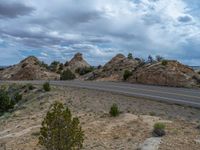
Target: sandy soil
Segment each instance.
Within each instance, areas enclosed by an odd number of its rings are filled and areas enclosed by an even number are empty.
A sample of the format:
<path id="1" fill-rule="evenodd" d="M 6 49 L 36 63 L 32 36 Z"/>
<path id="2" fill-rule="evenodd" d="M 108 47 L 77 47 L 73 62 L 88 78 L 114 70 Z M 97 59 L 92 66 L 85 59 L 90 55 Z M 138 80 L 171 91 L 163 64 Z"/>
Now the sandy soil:
<path id="1" fill-rule="evenodd" d="M 159 122 L 164 122 L 166 125 L 166 130 L 167 134 L 162 139 L 159 149 L 162 150 L 198 150 L 200 146 L 200 129 L 196 128 L 199 123 L 200 117 L 200 110 L 176 105 L 171 105 L 158 102 L 119 95 L 115 93 L 102 92 L 98 91 L 76 88 L 53 87 L 52 92 L 43 92 L 39 86 L 34 91 L 24 94 L 23 103 L 19 105 L 17 110 L 12 113 L 6 114 L 0 118 L 0 150 L 6 148 L 6 150 L 37 150 L 42 149 L 38 144 L 38 135 L 41 123 L 50 105 L 57 100 L 62 102 L 71 109 L 74 116 L 78 116 L 80 118 L 81 124 L 85 133 L 84 150 L 136 150 L 144 141 L 152 136 L 152 131 L 154 123 Z M 110 108 L 113 103 L 116 103 L 120 107 L 121 113 L 119 117 L 114 118 L 110 117 L 108 113 Z"/>

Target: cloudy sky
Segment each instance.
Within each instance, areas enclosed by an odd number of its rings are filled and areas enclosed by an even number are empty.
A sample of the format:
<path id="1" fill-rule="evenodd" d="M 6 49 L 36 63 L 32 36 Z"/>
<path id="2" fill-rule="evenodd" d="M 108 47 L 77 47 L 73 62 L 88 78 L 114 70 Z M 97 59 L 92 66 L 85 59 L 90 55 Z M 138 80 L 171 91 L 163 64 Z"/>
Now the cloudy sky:
<path id="1" fill-rule="evenodd" d="M 82 52 L 89 63 L 95 65 L 104 63 L 117 53 L 122 53 L 126 55 L 129 52 L 133 52 L 134 56 L 146 58 L 150 53 L 152 56 L 159 55 L 169 59 L 177 59 L 183 63 L 190 65 L 200 65 L 200 0 L 0 0 L 0 65 L 6 65 L 13 64 L 30 55 L 34 55 L 48 63 L 55 59 L 63 62 L 71 58 L 77 52 Z"/>

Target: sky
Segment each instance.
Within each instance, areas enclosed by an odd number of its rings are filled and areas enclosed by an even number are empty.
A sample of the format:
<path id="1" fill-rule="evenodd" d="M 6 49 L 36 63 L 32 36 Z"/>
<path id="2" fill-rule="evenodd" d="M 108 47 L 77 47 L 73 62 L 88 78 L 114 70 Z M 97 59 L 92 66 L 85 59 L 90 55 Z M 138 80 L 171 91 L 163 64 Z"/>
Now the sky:
<path id="1" fill-rule="evenodd" d="M 37 57 L 41 60 L 49 63 L 54 60 L 64 62 L 70 59 L 77 52 L 81 52 L 89 63 L 93 65 L 104 64 L 110 59 L 118 53 L 122 53 L 126 56 L 130 51 L 136 57 L 141 57 L 145 59 L 150 55 L 154 56 L 160 55 L 168 59 L 175 59 L 187 65 L 200 65 L 200 0 L 0 0 L 0 65 L 9 65 L 17 63 L 28 56 L 33 55 Z"/>

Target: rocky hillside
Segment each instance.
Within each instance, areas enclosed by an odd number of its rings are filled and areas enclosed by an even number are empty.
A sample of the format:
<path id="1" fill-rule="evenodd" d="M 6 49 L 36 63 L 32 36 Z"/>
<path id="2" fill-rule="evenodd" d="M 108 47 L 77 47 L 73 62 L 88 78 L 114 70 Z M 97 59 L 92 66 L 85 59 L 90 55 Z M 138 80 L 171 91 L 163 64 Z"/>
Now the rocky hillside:
<path id="1" fill-rule="evenodd" d="M 90 65 L 86 62 L 88 61 L 85 61 L 82 54 L 80 53 L 76 53 L 73 58 L 69 61 L 68 66 L 66 68 L 70 69 L 71 71 L 75 72 L 75 70 L 79 68 L 83 68 L 90 67 Z"/>
<path id="2" fill-rule="evenodd" d="M 55 73 L 53 73 L 47 70 L 46 68 L 42 67 L 41 63 L 36 57 L 32 56 L 29 57 L 21 61 L 19 64 L 15 65 L 12 66 L 0 71 L 0 79 L 3 80 L 46 80 L 50 79 L 54 80 L 55 79 L 59 79 L 59 75 Z"/>
<path id="3" fill-rule="evenodd" d="M 164 62 L 159 62 L 152 64 L 150 64 L 150 63 L 138 68 L 137 70 L 133 72 L 133 76 L 131 76 L 128 80 L 129 82 L 146 84 L 159 85 L 163 85 L 179 87 L 190 87 L 199 86 L 200 84 L 200 76 L 192 69 L 182 64 L 177 61 L 166 61 Z"/>
<path id="4" fill-rule="evenodd" d="M 178 87 L 200 87 L 200 75 L 194 71 L 194 70 L 187 66 L 182 64 L 177 61 L 167 61 L 165 60 L 158 62 L 155 61 L 151 63 L 143 63 L 138 59 L 129 59 L 123 55 L 122 54 L 118 54 L 113 58 L 106 64 L 102 68 L 84 76 L 84 79 L 89 80 L 111 81 L 123 81 L 124 70 L 125 71 L 126 70 L 130 71 L 132 75 L 127 79 L 127 82 L 136 83 L 146 84 L 157 85 L 171 86 Z"/>
<path id="5" fill-rule="evenodd" d="M 123 80 L 123 74 L 125 70 L 129 70 L 134 71 L 137 66 L 139 65 L 139 61 L 138 61 L 134 59 L 129 59 L 122 54 L 118 54 L 114 57 L 100 69 L 97 70 L 92 73 L 89 74 L 85 76 L 85 78 L 99 80 L 116 81 Z"/>

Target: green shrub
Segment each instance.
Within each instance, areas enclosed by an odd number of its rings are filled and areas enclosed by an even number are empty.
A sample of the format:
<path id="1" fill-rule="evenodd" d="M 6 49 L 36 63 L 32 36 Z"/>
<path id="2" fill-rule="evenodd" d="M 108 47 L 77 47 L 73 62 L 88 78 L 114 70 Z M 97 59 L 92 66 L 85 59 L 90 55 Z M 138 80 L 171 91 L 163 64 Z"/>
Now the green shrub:
<path id="1" fill-rule="evenodd" d="M 132 72 L 128 70 L 125 70 L 124 72 L 123 79 L 126 80 L 132 75 Z"/>
<path id="2" fill-rule="evenodd" d="M 84 135 L 78 118 L 72 118 L 72 114 L 68 108 L 63 106 L 63 104 L 59 102 L 55 102 L 50 108 L 50 109 L 47 113 L 42 123 L 42 126 L 40 130 L 39 143 L 40 144 L 45 147 L 49 150 L 77 150 L 82 148 L 83 147 Z"/>
<path id="3" fill-rule="evenodd" d="M 129 59 L 133 59 L 133 54 L 131 53 L 129 53 L 127 57 Z"/>
<path id="4" fill-rule="evenodd" d="M 16 94 L 15 92 L 14 99 L 16 103 L 20 101 L 21 99 L 22 101 L 22 93 L 21 95 L 18 91 Z"/>
<path id="5" fill-rule="evenodd" d="M 29 90 L 33 90 L 34 88 L 35 87 L 31 84 L 27 84 L 27 86 Z"/>
<path id="6" fill-rule="evenodd" d="M 48 92 L 49 90 L 50 92 L 51 88 L 49 82 L 47 82 L 43 84 L 43 89 Z"/>
<path id="7" fill-rule="evenodd" d="M 166 66 L 168 64 L 167 60 L 162 60 L 161 64 L 164 66 Z"/>
<path id="8" fill-rule="evenodd" d="M 93 71 L 94 71 L 94 67 L 86 67 L 82 68 L 78 68 L 74 71 L 80 75 L 84 75 Z"/>
<path id="9" fill-rule="evenodd" d="M 112 117 L 115 117 L 119 115 L 120 114 L 119 109 L 117 105 L 118 104 L 113 104 L 111 108 L 110 107 L 110 112 L 109 112 Z"/>
<path id="10" fill-rule="evenodd" d="M 61 73 L 60 81 L 61 80 L 72 80 L 76 78 L 75 75 L 71 72 L 72 71 L 68 69 L 64 71 Z"/>
<path id="11" fill-rule="evenodd" d="M 54 72 L 55 72 L 59 69 L 60 63 L 59 61 L 54 61 L 50 64 L 49 69 Z"/>
<path id="12" fill-rule="evenodd" d="M 154 126 L 153 135 L 157 137 L 160 137 L 165 135 L 166 134 L 165 129 L 166 125 L 165 127 L 165 124 L 161 123 L 155 123 Z"/>
<path id="13" fill-rule="evenodd" d="M 9 97 L 8 92 L 7 92 L 4 90 L 0 90 L 0 115 L 2 115 L 5 111 L 6 113 L 9 109 L 13 109 L 15 104 L 13 100 Z"/>

